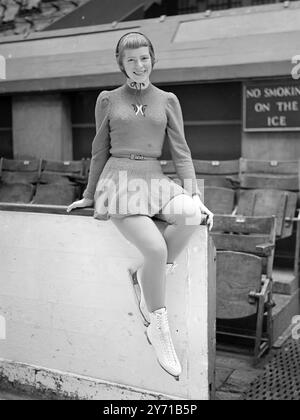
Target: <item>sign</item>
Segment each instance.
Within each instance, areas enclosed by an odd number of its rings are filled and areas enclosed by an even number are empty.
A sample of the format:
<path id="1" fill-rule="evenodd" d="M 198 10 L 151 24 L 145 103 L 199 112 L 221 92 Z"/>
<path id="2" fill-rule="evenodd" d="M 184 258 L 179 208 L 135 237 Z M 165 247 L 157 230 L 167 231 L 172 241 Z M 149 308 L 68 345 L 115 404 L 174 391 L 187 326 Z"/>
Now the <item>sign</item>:
<path id="1" fill-rule="evenodd" d="M 243 125 L 244 131 L 252 132 L 269 131 L 300 131 L 300 80 L 285 79 L 281 80 L 268 82 L 253 82 L 245 83 L 243 95 L 244 106 L 243 113 Z"/>

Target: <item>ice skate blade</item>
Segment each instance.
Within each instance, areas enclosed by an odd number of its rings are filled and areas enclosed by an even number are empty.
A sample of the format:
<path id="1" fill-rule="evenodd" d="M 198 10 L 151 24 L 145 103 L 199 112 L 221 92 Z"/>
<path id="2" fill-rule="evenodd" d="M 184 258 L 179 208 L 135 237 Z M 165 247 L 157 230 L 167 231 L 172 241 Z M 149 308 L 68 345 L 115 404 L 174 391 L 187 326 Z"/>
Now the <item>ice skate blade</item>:
<path id="1" fill-rule="evenodd" d="M 148 336 L 147 331 L 145 331 L 145 335 L 150 346 L 151 344 L 152 346 L 152 344 Z"/>
<path id="2" fill-rule="evenodd" d="M 139 288 L 139 285 L 137 280 L 136 271 L 131 269 L 127 269 L 129 274 L 132 287 L 135 301 L 138 308 L 139 315 L 142 322 L 145 327 L 147 327 L 151 324 L 150 323 L 145 317 L 140 307 L 140 301 L 137 294 L 136 289 Z"/>

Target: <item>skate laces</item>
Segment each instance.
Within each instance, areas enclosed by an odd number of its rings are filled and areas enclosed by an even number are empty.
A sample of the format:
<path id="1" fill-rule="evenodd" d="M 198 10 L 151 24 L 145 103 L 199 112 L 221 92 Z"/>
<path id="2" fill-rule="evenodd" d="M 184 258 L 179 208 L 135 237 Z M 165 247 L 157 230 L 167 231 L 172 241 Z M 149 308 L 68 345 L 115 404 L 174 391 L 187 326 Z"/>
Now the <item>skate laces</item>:
<path id="1" fill-rule="evenodd" d="M 172 341 L 170 333 L 167 314 L 166 310 L 162 312 L 155 313 L 156 317 L 157 326 L 159 333 L 159 337 L 160 341 L 162 344 L 164 352 L 165 353 L 167 357 L 169 362 L 176 365 L 178 363 L 177 361 L 177 357 Z"/>
<path id="2" fill-rule="evenodd" d="M 178 265 L 175 261 L 174 263 L 168 263 L 167 266 L 167 274 L 169 274 L 173 275 Z"/>

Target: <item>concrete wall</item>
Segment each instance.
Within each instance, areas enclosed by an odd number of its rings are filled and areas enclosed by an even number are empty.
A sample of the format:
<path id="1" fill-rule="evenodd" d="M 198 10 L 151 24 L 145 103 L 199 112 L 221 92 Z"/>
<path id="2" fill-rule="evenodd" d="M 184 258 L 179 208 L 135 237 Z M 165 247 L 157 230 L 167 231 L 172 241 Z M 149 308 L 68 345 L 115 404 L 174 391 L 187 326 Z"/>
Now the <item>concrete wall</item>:
<path id="1" fill-rule="evenodd" d="M 51 160 L 72 160 L 73 156 L 72 139 L 72 130 L 70 110 L 70 106 L 63 94 L 55 94 L 41 95 L 36 94 L 30 95 L 14 96 L 12 104 L 13 126 L 13 146 L 14 158 L 21 159 L 43 158 Z"/>
<path id="2" fill-rule="evenodd" d="M 130 285 L 127 269 L 140 263 L 143 257 L 129 242 L 125 240 L 110 221 L 104 222 L 83 216 L 0 211 L 0 253 L 1 265 L 0 288 L 0 316 L 5 319 L 6 339 L 0 341 L 0 379 L 44 390 L 51 390 L 68 397 L 95 399 L 156 399 L 161 398 L 208 399 L 214 388 L 215 326 L 215 252 L 206 227 L 200 227 L 191 240 L 189 247 L 180 256 L 176 273 L 168 278 L 167 293 L 167 303 L 175 346 L 183 366 L 183 374 L 178 382 L 159 367 L 153 349 L 146 340 L 144 327 L 138 316 L 138 312 Z"/>

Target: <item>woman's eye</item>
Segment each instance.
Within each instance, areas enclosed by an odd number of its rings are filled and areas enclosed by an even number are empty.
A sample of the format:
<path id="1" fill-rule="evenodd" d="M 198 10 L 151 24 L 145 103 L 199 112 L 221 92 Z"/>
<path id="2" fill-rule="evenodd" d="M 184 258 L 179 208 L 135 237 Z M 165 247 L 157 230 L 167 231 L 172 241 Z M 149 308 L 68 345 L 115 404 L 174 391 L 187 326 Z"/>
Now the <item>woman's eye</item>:
<path id="1" fill-rule="evenodd" d="M 143 57 L 142 59 L 143 61 L 147 61 L 151 58 L 147 57 Z M 128 62 L 133 62 L 136 60 L 132 59 L 128 59 Z"/>

